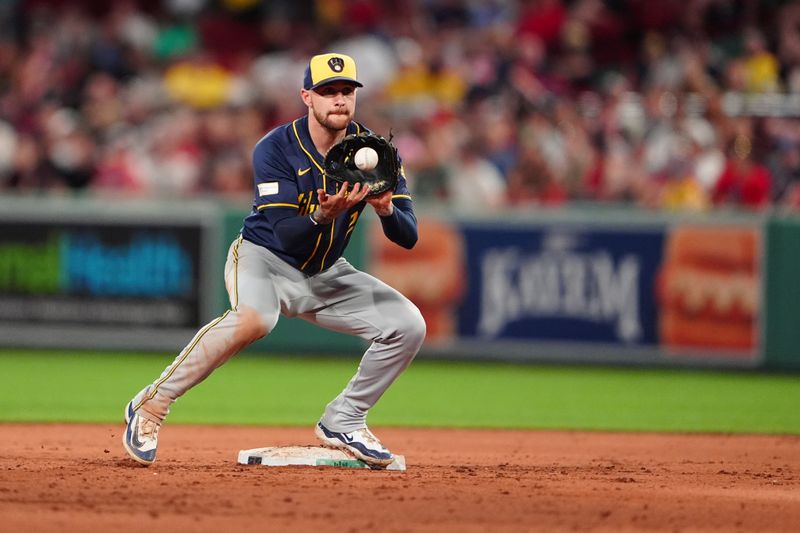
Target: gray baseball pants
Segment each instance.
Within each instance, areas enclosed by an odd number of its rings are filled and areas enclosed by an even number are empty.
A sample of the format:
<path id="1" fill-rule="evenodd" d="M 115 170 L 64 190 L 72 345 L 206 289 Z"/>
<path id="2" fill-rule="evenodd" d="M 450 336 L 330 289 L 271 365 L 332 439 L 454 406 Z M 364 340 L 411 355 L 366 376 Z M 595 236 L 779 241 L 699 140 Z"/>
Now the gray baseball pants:
<path id="1" fill-rule="evenodd" d="M 248 345 L 269 333 L 275 326 L 280 315 L 296 316 L 331 330 L 358 336 L 372 342 L 363 356 L 355 374 L 342 392 L 327 405 L 321 420 L 326 427 L 336 432 L 350 432 L 365 427 L 368 411 L 415 357 L 425 337 L 425 323 L 417 307 L 396 290 L 370 275 L 356 269 L 343 258 L 338 259 L 330 268 L 316 275 L 308 277 L 266 249 L 239 237 L 230 245 L 225 270 L 225 281 L 232 308 L 202 328 L 154 383 L 144 388 L 134 399 L 134 408 L 158 421 L 164 421 L 173 402 Z"/>

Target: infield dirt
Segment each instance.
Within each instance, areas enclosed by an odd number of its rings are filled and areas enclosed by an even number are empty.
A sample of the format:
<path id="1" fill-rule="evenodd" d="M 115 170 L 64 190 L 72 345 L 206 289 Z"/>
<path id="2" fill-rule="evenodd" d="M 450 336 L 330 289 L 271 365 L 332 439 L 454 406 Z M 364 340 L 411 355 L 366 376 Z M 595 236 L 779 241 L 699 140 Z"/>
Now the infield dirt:
<path id="1" fill-rule="evenodd" d="M 62 425 L 0 424 L 0 528 L 3 532 L 214 531 L 428 531 L 432 532 L 513 531 L 800 531 L 800 436 L 780 436 L 559 432 L 372 428 L 391 449 L 407 456 L 407 473 L 306 467 L 271 468 L 236 464 L 237 451 L 255 447 L 316 444 L 311 428 L 274 428 L 166 425 L 161 431 L 158 462 L 149 468 L 138 466 L 125 455 L 120 444 L 122 425 Z"/>

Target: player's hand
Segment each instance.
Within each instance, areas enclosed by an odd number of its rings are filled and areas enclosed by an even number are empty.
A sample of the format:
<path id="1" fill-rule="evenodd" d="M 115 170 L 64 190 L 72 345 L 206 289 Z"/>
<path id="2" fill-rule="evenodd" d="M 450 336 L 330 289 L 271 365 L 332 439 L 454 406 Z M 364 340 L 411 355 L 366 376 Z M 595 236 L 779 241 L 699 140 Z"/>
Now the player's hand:
<path id="1" fill-rule="evenodd" d="M 378 215 L 384 217 L 392 215 L 394 209 L 392 199 L 393 191 L 389 190 L 379 195 L 365 200 L 371 205 L 372 205 Z"/>
<path id="2" fill-rule="evenodd" d="M 322 189 L 318 189 L 317 193 L 319 201 L 319 207 L 314 214 L 315 220 L 321 224 L 328 224 L 341 214 L 365 199 L 369 191 L 369 187 L 362 187 L 361 183 L 356 183 L 350 191 L 349 184 L 345 182 L 341 186 L 336 195 L 329 195 Z"/>

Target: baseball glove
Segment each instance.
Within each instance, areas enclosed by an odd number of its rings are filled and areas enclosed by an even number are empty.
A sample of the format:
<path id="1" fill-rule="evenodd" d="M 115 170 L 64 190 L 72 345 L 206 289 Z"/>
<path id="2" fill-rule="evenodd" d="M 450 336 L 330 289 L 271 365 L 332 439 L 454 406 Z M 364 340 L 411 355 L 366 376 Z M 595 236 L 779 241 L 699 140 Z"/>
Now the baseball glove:
<path id="1" fill-rule="evenodd" d="M 324 165 L 325 174 L 333 180 L 340 183 L 348 182 L 351 187 L 357 183 L 361 183 L 370 189 L 367 197 L 377 196 L 396 187 L 400 173 L 400 164 L 397 150 L 390 141 L 377 134 L 366 132 L 348 135 L 330 149 L 325 158 Z M 359 169 L 356 165 L 355 156 L 358 151 L 364 147 L 372 148 L 377 153 L 378 159 L 376 166 L 371 169 Z"/>

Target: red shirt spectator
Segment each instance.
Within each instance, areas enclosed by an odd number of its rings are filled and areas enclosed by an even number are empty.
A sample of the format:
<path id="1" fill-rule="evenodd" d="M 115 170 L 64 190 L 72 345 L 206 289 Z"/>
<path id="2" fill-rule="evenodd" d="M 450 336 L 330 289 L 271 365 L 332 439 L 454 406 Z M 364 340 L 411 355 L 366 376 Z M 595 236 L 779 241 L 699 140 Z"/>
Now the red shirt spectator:
<path id="1" fill-rule="evenodd" d="M 519 35 L 533 34 L 539 37 L 548 46 L 553 45 L 557 40 L 559 36 L 566 19 L 567 13 L 566 9 L 560 0 L 536 0 L 522 11 L 517 29 Z"/>
<path id="2" fill-rule="evenodd" d="M 715 205 L 722 204 L 732 204 L 755 208 L 766 206 L 770 202 L 771 176 L 769 170 L 764 166 L 754 162 L 748 158 L 733 157 L 729 159 L 723 172 L 717 182 L 712 192 L 712 199 Z"/>

